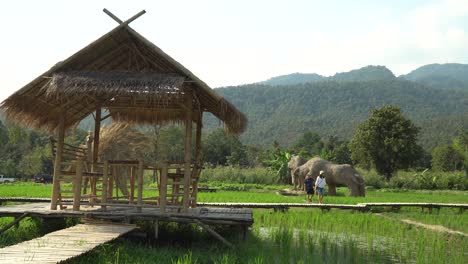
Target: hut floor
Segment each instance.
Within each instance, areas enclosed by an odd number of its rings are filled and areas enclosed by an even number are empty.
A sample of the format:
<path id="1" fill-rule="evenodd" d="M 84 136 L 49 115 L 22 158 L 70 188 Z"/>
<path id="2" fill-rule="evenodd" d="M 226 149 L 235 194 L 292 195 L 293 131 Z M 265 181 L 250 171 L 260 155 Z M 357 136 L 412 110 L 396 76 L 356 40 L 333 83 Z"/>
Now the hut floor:
<path id="1" fill-rule="evenodd" d="M 113 224 L 81 224 L 68 228 L 50 233 L 38 238 L 0 249 L 0 263 L 58 263 L 80 255 L 85 253 L 100 245 L 115 239 L 122 235 L 131 231 L 137 227 L 135 225 L 121 224 L 111 223 Z"/>
<path id="2" fill-rule="evenodd" d="M 253 213 L 251 208 L 217 208 L 207 207 L 189 208 L 188 212 L 183 212 L 178 208 L 167 208 L 165 213 L 161 213 L 160 208 L 150 207 L 143 207 L 141 212 L 137 212 L 136 208 L 132 207 L 116 206 L 107 207 L 105 211 L 99 206 L 82 205 L 80 211 L 73 211 L 71 207 L 61 210 L 50 210 L 50 203 L 36 203 L 22 204 L 7 206 L 0 206 L 0 217 L 7 216 L 17 217 L 26 213 L 30 216 L 45 218 L 62 218 L 66 217 L 77 218 L 85 218 L 120 221 L 129 223 L 134 220 L 157 220 L 171 222 L 196 223 L 200 221 L 207 224 L 236 225 L 249 226 L 253 224 Z"/>

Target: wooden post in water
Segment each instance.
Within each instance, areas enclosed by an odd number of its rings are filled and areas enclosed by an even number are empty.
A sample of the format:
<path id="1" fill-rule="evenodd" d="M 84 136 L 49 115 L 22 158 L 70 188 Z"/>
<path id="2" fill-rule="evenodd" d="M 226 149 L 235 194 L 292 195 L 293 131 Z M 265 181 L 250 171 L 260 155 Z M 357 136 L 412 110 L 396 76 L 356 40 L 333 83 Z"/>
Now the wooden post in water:
<path id="1" fill-rule="evenodd" d="M 101 203 L 103 204 L 107 203 L 107 195 L 108 175 L 109 163 L 106 159 L 103 164 L 103 175 L 101 193 Z M 101 205 L 102 210 L 106 211 L 106 205 Z"/>
<path id="2" fill-rule="evenodd" d="M 81 187 L 83 175 L 83 161 L 84 163 L 83 157 L 81 157 L 77 160 L 76 169 L 76 173 L 74 181 L 74 185 L 73 192 L 74 190 L 73 199 L 73 209 L 74 211 L 78 211 L 80 210 L 81 192 Z"/>
<path id="3" fill-rule="evenodd" d="M 64 143 L 65 129 L 65 124 L 66 112 L 62 109 L 59 119 L 58 131 L 57 140 L 57 146 L 54 165 L 53 183 L 52 192 L 51 206 L 50 210 L 57 210 L 57 201 L 59 196 L 60 188 L 60 177 L 61 171 L 62 155 Z"/>
<path id="4" fill-rule="evenodd" d="M 161 170 L 160 181 L 160 186 L 159 201 L 160 209 L 161 213 L 165 213 L 167 200 L 167 185 L 168 171 L 168 167 L 166 163 L 165 162 L 162 166 Z"/>
<path id="5" fill-rule="evenodd" d="M 186 108 L 185 127 L 185 144 L 184 167 L 184 182 L 183 207 L 183 211 L 187 212 L 189 207 L 190 201 L 190 195 L 191 175 L 192 153 L 192 93 L 192 89 L 185 89 L 185 104 Z"/>
<path id="6" fill-rule="evenodd" d="M 137 204 L 137 212 L 142 212 L 143 198 L 143 177 L 144 175 L 143 162 L 141 159 L 138 164 L 138 169 L 137 173 L 138 181 L 138 185 Z"/>

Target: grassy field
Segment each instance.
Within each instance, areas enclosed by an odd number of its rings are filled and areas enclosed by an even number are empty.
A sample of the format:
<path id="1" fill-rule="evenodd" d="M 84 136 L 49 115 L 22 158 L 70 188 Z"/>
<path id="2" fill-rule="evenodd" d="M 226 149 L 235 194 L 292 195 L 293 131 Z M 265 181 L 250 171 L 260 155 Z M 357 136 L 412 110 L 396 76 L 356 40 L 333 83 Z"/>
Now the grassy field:
<path id="1" fill-rule="evenodd" d="M 236 245 L 236 249 L 228 249 L 195 226 L 167 224 L 161 228 L 159 240 L 146 239 L 127 237 L 99 247 L 91 252 L 67 263 L 361 263 L 365 262 L 380 263 L 468 263 L 468 241 L 466 236 L 444 233 L 404 223 L 399 219 L 408 219 L 426 224 L 441 225 L 457 231 L 468 233 L 468 214 L 454 209 L 442 209 L 431 214 L 418 208 L 404 208 L 399 213 L 385 212 L 378 214 L 333 210 L 326 212 L 316 209 L 290 209 L 287 213 L 275 212 L 271 210 L 254 209 L 255 222 L 246 241 L 240 240 L 237 229 L 216 227 L 220 233 Z M 460 191 L 408 191 L 380 190 L 368 191 L 366 197 L 360 198 L 343 196 L 347 190 L 340 188 L 337 197 L 325 197 L 325 203 L 343 203 L 352 204 L 364 202 L 429 202 L 468 203 L 468 193 Z M 275 190 L 284 186 L 271 187 L 262 189 L 251 189 L 247 192 L 231 191 L 219 191 L 215 193 L 200 193 L 199 202 L 305 202 L 305 196 L 287 197 L 276 194 Z M 51 226 L 60 228 L 74 223 L 69 222 L 50 225 L 30 218 L 23 221 L 18 228 L 14 228 L 0 236 L 0 248 L 39 236 L 52 230 Z M 0 197 L 50 197 L 51 185 L 46 185 L 27 183 L 0 185 Z M 12 218 L 1 218 L 0 227 L 7 224 Z"/>
<path id="2" fill-rule="evenodd" d="M 337 189 L 337 196 L 332 197 L 330 196 L 325 197 L 324 202 L 338 204 L 353 204 L 371 202 L 416 202 L 439 203 L 468 203 L 468 192 L 464 191 L 432 190 L 390 190 L 386 189 L 372 190 L 368 190 L 365 197 L 351 197 L 345 196 L 348 192 L 347 188 L 342 187 Z M 273 186 L 275 185 L 260 189 L 251 188 L 246 191 L 228 191 L 220 190 L 214 193 L 210 193 L 200 192 L 198 202 L 262 202 L 273 203 L 277 202 L 296 203 L 306 203 L 305 195 L 295 196 L 282 196 L 277 194 L 277 191 L 285 187 L 284 185 Z M 26 183 L 22 183 L 4 184 L 0 184 L 0 197 L 33 197 L 50 198 L 52 185 L 48 185 L 33 183 Z M 154 192 L 150 191 L 145 191 L 144 196 L 155 196 Z M 316 196 L 313 200 L 316 201 Z"/>

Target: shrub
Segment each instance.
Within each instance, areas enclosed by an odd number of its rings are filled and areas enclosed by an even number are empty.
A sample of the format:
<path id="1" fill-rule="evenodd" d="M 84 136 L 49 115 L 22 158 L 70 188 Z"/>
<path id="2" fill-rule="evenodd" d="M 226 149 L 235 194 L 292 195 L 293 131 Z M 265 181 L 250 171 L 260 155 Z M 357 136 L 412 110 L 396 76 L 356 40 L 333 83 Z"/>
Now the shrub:
<path id="1" fill-rule="evenodd" d="M 202 171 L 200 179 L 201 182 L 213 182 L 236 183 L 265 184 L 272 184 L 276 183 L 277 179 L 276 173 L 272 171 L 267 168 L 260 167 L 250 168 L 243 168 L 239 166 L 220 166 L 212 168 L 207 168 Z"/>

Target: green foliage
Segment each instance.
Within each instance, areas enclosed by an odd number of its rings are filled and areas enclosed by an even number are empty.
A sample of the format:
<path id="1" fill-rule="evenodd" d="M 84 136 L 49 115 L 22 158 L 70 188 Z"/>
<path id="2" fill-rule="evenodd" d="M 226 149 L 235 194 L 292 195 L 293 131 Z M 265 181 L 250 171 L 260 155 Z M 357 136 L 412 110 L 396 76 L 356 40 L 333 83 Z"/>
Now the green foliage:
<path id="1" fill-rule="evenodd" d="M 417 137 L 419 130 L 410 120 L 405 118 L 399 108 L 394 106 L 383 106 L 385 107 L 373 110 L 368 120 L 359 125 L 358 129 L 350 145 L 353 160 L 366 167 L 374 166 L 378 172 L 385 175 L 389 179 L 393 172 L 398 169 L 404 169 L 409 167 L 421 157 L 422 149 L 417 144 Z"/>
<path id="2" fill-rule="evenodd" d="M 277 86 L 270 86 L 254 84 L 217 89 L 217 91 L 248 116 L 249 122 L 248 130 L 242 135 L 242 143 L 247 144 L 269 145 L 274 140 L 278 140 L 282 147 L 290 148 L 308 131 L 315 131 L 323 138 L 333 135 L 345 140 L 350 140 L 355 132 L 357 125 L 366 119 L 370 110 L 386 105 L 397 105 L 422 129 L 419 141 L 424 148 L 429 150 L 440 144 L 448 144 L 456 134 L 459 127 L 467 128 L 467 117 L 463 110 L 465 105 L 464 98 L 468 98 L 468 90 L 443 90 L 422 85 L 414 82 L 394 78 L 392 79 L 363 81 L 357 79 L 353 82 L 335 81 L 324 81 L 293 85 Z M 207 115 L 205 128 L 215 128 L 218 123 L 214 118 Z"/>
<path id="3" fill-rule="evenodd" d="M 277 148 L 275 152 L 272 153 L 272 157 L 268 160 L 265 160 L 265 163 L 269 166 L 271 170 L 275 171 L 278 177 L 278 182 L 283 183 L 289 183 L 290 179 L 290 172 L 288 168 L 288 163 L 291 158 L 291 154 L 288 152 L 280 148 Z"/>
<path id="4" fill-rule="evenodd" d="M 299 155 L 305 157 L 312 157 L 316 155 L 320 154 L 324 144 L 321 140 L 321 138 L 317 133 L 310 131 L 308 131 L 301 136 L 293 146 L 293 151 Z"/>
<path id="5" fill-rule="evenodd" d="M 248 168 L 237 166 L 219 166 L 212 168 L 205 168 L 202 172 L 200 178 L 201 183 L 204 184 L 211 182 L 235 183 L 242 184 L 272 184 L 277 181 L 277 177 L 276 173 L 269 169 L 264 167 L 260 167 Z"/>
<path id="6" fill-rule="evenodd" d="M 359 173 L 365 178 L 366 188 L 382 189 L 386 188 L 403 190 L 407 189 L 414 190 L 457 190 L 464 191 L 468 190 L 468 178 L 465 177 L 461 171 L 447 172 L 435 171 L 427 169 L 421 172 L 400 170 L 388 181 L 385 180 L 383 176 L 379 175 L 374 169 L 369 171 L 358 169 Z"/>
<path id="7" fill-rule="evenodd" d="M 451 145 L 444 145 L 435 148 L 432 152 L 432 166 L 435 170 L 446 171 L 451 171 L 460 170 L 463 166 L 464 161 L 464 157 Z"/>
<path id="8" fill-rule="evenodd" d="M 223 129 L 218 129 L 213 131 L 206 136 L 203 141 L 203 153 L 204 161 L 210 164 L 215 165 L 246 165 L 248 164 L 246 147 L 241 143 L 237 137 L 233 136 L 226 135 Z"/>

